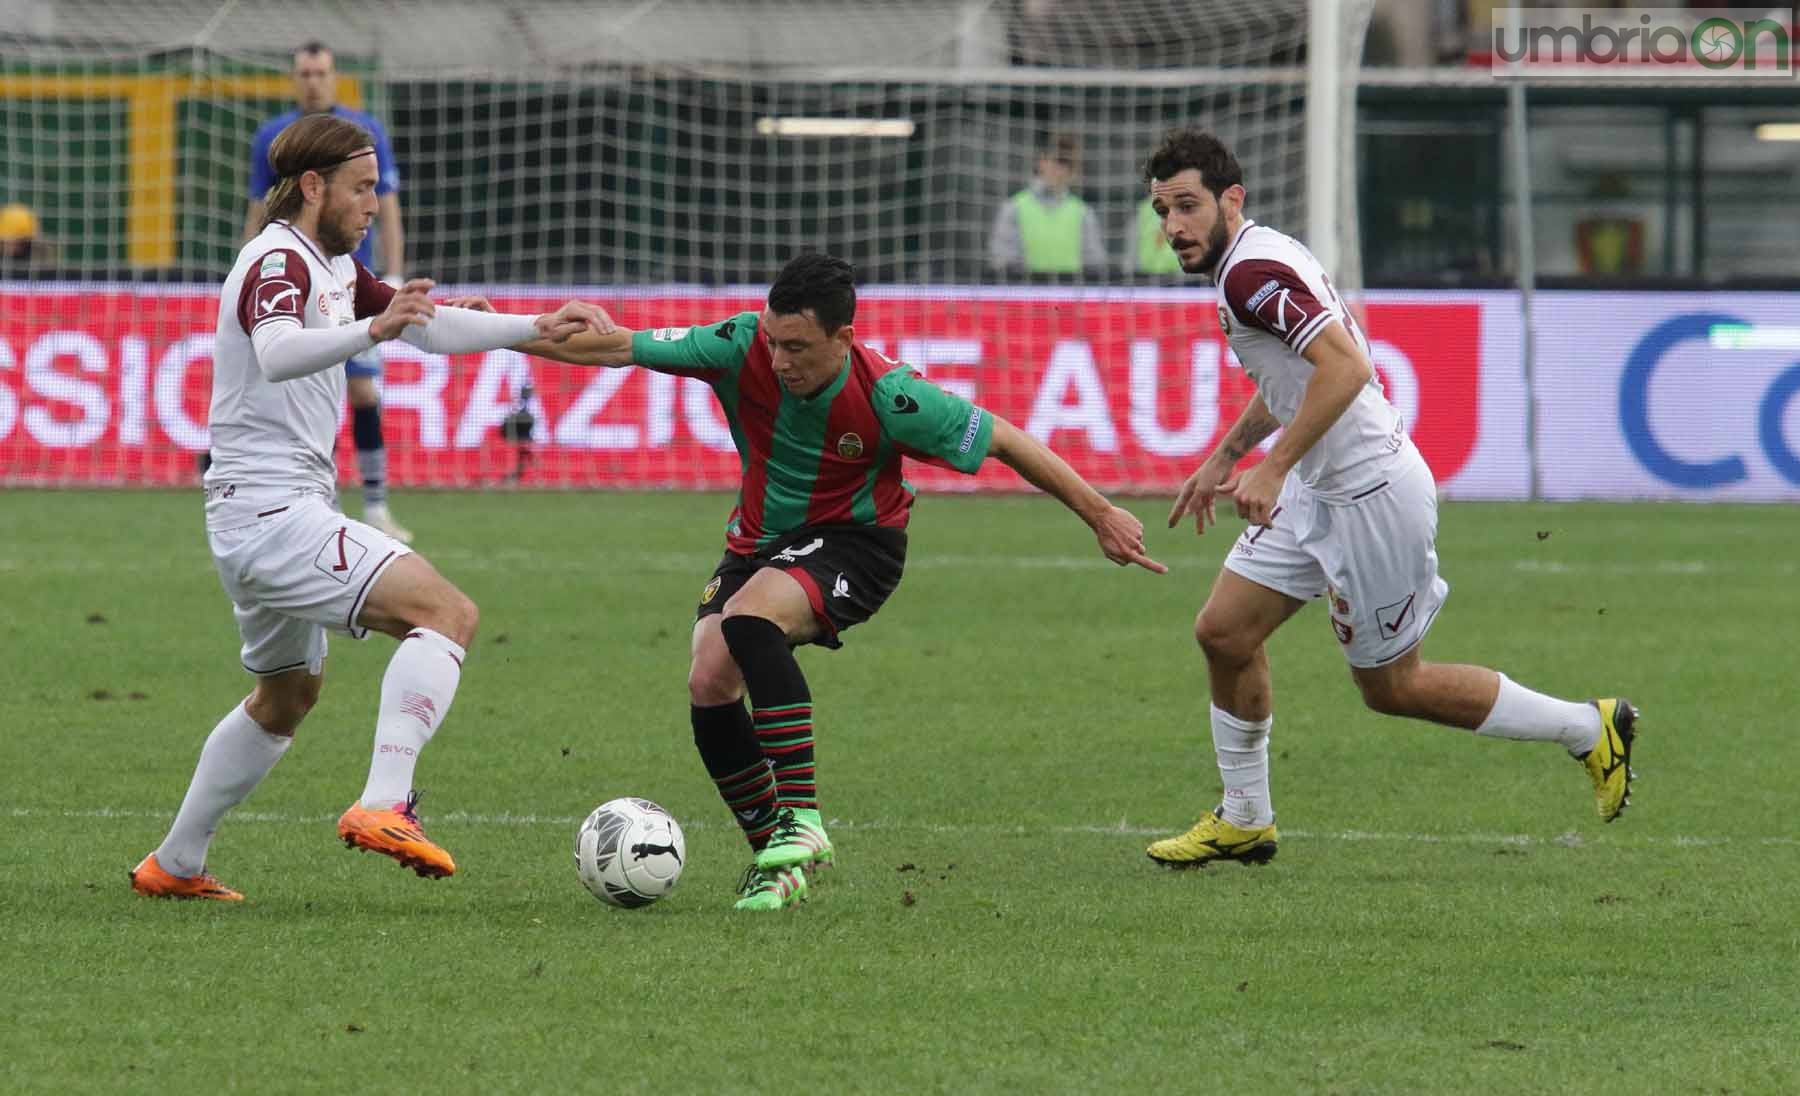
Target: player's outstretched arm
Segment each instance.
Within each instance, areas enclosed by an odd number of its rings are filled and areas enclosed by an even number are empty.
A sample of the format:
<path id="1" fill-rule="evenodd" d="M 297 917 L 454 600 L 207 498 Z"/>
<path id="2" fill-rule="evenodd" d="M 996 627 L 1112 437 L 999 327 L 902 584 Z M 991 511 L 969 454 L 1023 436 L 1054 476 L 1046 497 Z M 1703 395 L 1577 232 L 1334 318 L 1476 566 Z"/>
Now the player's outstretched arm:
<path id="1" fill-rule="evenodd" d="M 483 308 L 468 308 L 447 304 L 440 308 L 427 298 L 435 283 L 427 279 L 413 279 L 391 293 L 380 314 L 372 318 L 368 334 L 377 342 L 397 337 L 428 352 L 442 354 L 469 353 L 501 348 L 534 339 L 559 344 L 578 332 L 610 332 L 614 328 L 610 316 L 596 306 L 579 301 L 569 301 L 553 312 L 534 315 L 499 314 L 482 300 Z M 372 311 L 387 288 L 378 285 L 366 271 L 359 271 L 359 294 L 366 294 Z"/>
<path id="2" fill-rule="evenodd" d="M 513 347 L 526 354 L 583 366 L 600 366 L 615 367 L 633 365 L 632 346 L 633 331 L 615 325 L 609 332 L 583 331 L 559 342 L 539 339 Z"/>
<path id="3" fill-rule="evenodd" d="M 433 283 L 420 279 L 390 293 L 377 316 L 362 315 L 357 323 L 308 329 L 300 321 L 297 304 L 289 303 L 286 307 L 293 310 L 256 323 L 249 329 L 258 366 L 268 380 L 278 383 L 298 379 L 342 364 L 348 358 L 369 349 L 373 344 L 395 337 L 410 324 L 429 323 L 435 309 L 427 294 Z M 291 286 L 284 292 L 297 294 Z"/>
<path id="4" fill-rule="evenodd" d="M 619 326 L 605 311 L 597 306 L 587 306 L 594 309 L 602 319 L 602 324 L 590 330 L 578 330 L 562 340 L 538 339 L 514 345 L 513 349 L 529 355 L 585 366 L 624 366 L 632 364 L 632 331 Z M 451 306 L 479 311 L 494 312 L 491 303 L 476 294 L 453 298 L 447 303 Z"/>
<path id="5" fill-rule="evenodd" d="M 1166 566 L 1146 556 L 1141 521 L 1129 512 L 1113 505 L 1048 447 L 999 416 L 994 416 L 989 456 L 1005 463 L 1038 489 L 1052 495 L 1083 519 L 1094 531 L 1104 556 L 1120 565 L 1135 564 L 1159 574 L 1167 573 Z"/>

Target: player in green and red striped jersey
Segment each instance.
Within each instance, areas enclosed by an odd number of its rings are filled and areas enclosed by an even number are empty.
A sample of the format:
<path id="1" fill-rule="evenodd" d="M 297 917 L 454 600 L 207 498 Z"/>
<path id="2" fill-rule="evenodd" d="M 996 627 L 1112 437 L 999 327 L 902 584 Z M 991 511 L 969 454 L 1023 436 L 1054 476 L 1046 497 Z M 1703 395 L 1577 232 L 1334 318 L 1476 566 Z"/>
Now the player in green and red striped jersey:
<path id="1" fill-rule="evenodd" d="M 810 689 L 790 648 L 809 642 L 836 649 L 842 630 L 870 618 L 894 590 L 902 576 L 913 491 L 902 477 L 902 458 L 926 460 L 972 474 L 992 456 L 1072 509 L 1091 526 L 1107 559 L 1164 573 L 1167 569 L 1145 555 L 1140 520 L 1110 503 L 1049 449 L 1009 423 L 856 341 L 854 273 L 842 259 L 807 252 L 785 264 L 761 312 L 745 312 L 706 326 L 579 335 L 561 344 L 534 343 L 520 349 L 542 356 L 584 365 L 636 365 L 704 380 L 716 391 L 744 466 L 742 486 L 727 528 L 727 549 L 697 608 L 689 682 L 692 728 L 704 763 L 756 853 L 740 891 L 739 909 L 779 909 L 799 901 L 807 889 L 806 870 L 830 864 L 834 852 L 821 821 L 816 793 Z"/>

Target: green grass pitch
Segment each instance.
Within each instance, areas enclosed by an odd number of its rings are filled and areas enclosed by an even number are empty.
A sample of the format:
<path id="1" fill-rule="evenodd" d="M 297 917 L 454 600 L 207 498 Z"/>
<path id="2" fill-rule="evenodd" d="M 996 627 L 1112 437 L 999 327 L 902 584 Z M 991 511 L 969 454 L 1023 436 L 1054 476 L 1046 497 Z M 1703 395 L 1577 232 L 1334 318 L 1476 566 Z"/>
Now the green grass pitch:
<path id="1" fill-rule="evenodd" d="M 335 842 L 333 819 L 361 789 L 387 640 L 334 640 L 324 697 L 285 760 L 219 832 L 210 867 L 251 899 L 241 907 L 143 901 L 128 890 L 125 872 L 160 840 L 210 726 L 246 691 L 230 612 L 211 569 L 193 494 L 4 492 L 0 499 L 0 1090 L 11 1092 L 867 1092 L 1768 1093 L 1800 1091 L 1800 831 L 1795 830 L 1796 516 L 1786 507 L 1446 505 L 1439 547 L 1452 594 L 1425 647 L 1429 657 L 1485 663 L 1561 696 L 1625 693 L 1644 709 L 1633 806 L 1616 825 L 1599 825 L 1584 774 L 1558 750 L 1379 717 L 1362 710 L 1321 609 L 1311 606 L 1271 642 L 1277 714 L 1270 754 L 1283 844 L 1271 866 L 1170 873 L 1143 857 L 1149 838 L 1185 827 L 1217 797 L 1193 618 L 1237 523 L 1202 538 L 1161 529 L 1166 500 L 1134 502 L 1169 577 L 1106 565 L 1082 525 L 1047 498 L 928 498 L 916 507 L 908 577 L 886 609 L 837 652 L 803 651 L 817 709 L 820 789 L 841 862 L 801 909 L 767 917 L 729 910 L 746 851 L 692 751 L 684 687 L 691 610 L 720 552 L 726 498 L 688 495 L 401 494 L 397 506 L 427 556 L 480 603 L 484 619 L 453 711 L 419 767 L 426 825 L 458 858 L 461 874 L 435 884 Z M 690 865 L 671 897 L 641 912 L 603 907 L 576 881 L 570 851 L 579 819 L 620 793 L 655 798 L 685 823 Z"/>

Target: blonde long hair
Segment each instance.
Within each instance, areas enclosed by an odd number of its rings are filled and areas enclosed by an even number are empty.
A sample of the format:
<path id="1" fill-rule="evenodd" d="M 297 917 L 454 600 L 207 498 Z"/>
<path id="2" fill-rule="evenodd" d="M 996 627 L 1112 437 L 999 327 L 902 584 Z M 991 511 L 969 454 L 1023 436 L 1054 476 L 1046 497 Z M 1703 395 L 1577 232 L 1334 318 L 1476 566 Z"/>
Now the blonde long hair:
<path id="1" fill-rule="evenodd" d="M 299 185 L 301 176 L 308 171 L 316 172 L 328 181 L 342 164 L 363 154 L 374 155 L 374 142 L 370 133 L 360 126 L 330 114 L 315 114 L 302 117 L 284 129 L 273 142 L 268 157 L 278 181 L 265 194 L 266 211 L 261 229 L 278 220 L 293 220 L 304 206 L 304 195 Z"/>

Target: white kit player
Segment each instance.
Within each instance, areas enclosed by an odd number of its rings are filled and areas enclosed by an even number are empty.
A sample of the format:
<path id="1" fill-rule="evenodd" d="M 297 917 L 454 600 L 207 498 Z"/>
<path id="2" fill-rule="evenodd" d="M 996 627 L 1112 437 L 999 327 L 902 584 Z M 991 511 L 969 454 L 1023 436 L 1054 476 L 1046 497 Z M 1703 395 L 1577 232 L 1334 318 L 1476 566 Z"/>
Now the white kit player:
<path id="1" fill-rule="evenodd" d="M 577 301 L 544 316 L 512 316 L 432 305 L 427 279 L 389 289 L 350 256 L 376 215 L 377 164 L 372 139 L 361 127 L 330 115 L 312 115 L 291 125 L 269 154 L 279 178 L 263 229 L 240 253 L 220 296 L 210 421 L 213 462 L 205 478 L 206 527 L 214 562 L 239 624 L 242 664 L 256 679 L 255 688 L 212 730 L 172 827 L 162 843 L 130 873 L 133 888 L 144 896 L 241 900 L 205 870 L 208 847 L 220 820 L 273 769 L 321 692 L 328 628 L 360 639 L 377 630 L 401 640 L 383 678 L 371 768 L 363 793 L 339 820 L 338 833 L 347 845 L 388 855 L 425 877 L 441 878 L 456 870 L 451 856 L 424 836 L 410 785 L 418 755 L 450 710 L 478 615 L 474 603 L 406 545 L 336 510 L 334 452 L 346 390 L 345 359 L 396 336 L 435 354 L 483 351 L 546 337 L 558 341 L 581 329 L 612 330 L 603 313 Z"/>
<path id="2" fill-rule="evenodd" d="M 1228 497 L 1249 525 L 1229 553 L 1195 625 L 1211 683 L 1211 735 L 1224 789 L 1221 804 L 1185 833 L 1151 844 L 1148 856 L 1172 866 L 1200 866 L 1219 859 L 1261 863 L 1275 856 L 1278 838 L 1267 778 L 1272 695 L 1264 641 L 1309 600 L 1325 597 L 1330 623 L 1367 705 L 1375 711 L 1427 720 L 1489 736 L 1557 742 L 1583 763 L 1592 780 L 1599 816 L 1611 822 L 1628 803 L 1636 710 L 1623 698 L 1573 703 L 1537 693 L 1488 668 L 1423 661 L 1418 650 L 1449 589 L 1437 572 L 1437 485 L 1371 367 L 1368 342 L 1311 252 L 1289 236 L 1244 218 L 1242 172 L 1228 149 L 1210 133 L 1190 129 L 1171 132 L 1146 163 L 1145 180 L 1164 233 L 1188 274 L 1210 274 L 1218 287 L 1220 325 L 1258 392 L 1215 449 L 1183 486 L 1170 515 L 1171 528 L 1191 512 L 1200 533 L 1214 520 L 1215 497 Z M 1280 436 L 1259 463 L 1237 472 L 1236 465 L 1279 428 Z"/>

